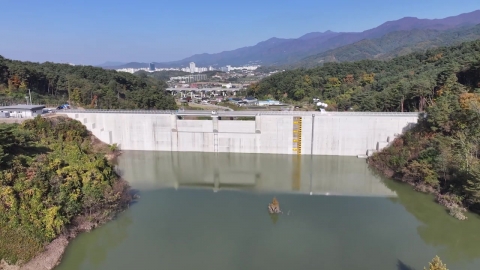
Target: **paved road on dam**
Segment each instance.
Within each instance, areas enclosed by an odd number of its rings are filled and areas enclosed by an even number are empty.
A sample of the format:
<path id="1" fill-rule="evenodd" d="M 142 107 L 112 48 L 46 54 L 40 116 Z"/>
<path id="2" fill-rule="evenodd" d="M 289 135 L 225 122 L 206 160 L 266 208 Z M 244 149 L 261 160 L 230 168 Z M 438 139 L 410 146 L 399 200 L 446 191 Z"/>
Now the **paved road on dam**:
<path id="1" fill-rule="evenodd" d="M 320 116 L 376 116 L 395 117 L 418 116 L 419 112 L 403 112 L 405 113 L 397 112 L 331 112 L 309 111 L 217 111 L 195 110 L 66 110 L 64 111 L 59 111 L 56 113 L 97 113 L 128 114 L 175 114 L 181 116 L 216 116 L 244 117 L 262 115 L 295 116 L 313 116 L 311 115 Z"/>

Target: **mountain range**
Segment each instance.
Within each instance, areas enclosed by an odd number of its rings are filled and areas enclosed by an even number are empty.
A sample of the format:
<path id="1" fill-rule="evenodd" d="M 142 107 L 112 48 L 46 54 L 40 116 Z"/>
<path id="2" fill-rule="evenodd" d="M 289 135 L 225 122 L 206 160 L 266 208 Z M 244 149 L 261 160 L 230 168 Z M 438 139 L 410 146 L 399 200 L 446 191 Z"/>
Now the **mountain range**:
<path id="1" fill-rule="evenodd" d="M 190 62 L 195 62 L 197 66 L 221 66 L 230 65 L 235 66 L 255 63 L 263 65 L 292 65 L 297 66 L 305 65 L 309 66 L 321 64 L 326 61 L 348 61 L 360 59 L 381 58 L 382 54 L 390 53 L 404 47 L 414 46 L 418 49 L 446 45 L 441 41 L 434 42 L 437 37 L 442 40 L 443 35 L 449 35 L 456 30 L 463 31 L 480 23 L 480 10 L 440 19 L 421 19 L 413 17 L 405 17 L 398 20 L 386 22 L 377 27 L 361 32 L 337 32 L 329 31 L 308 33 L 298 38 L 287 39 L 274 37 L 252 46 L 211 54 L 197 54 L 178 61 L 155 63 L 156 67 L 185 67 Z M 357 55 L 351 58 L 345 57 L 337 59 L 338 52 L 331 51 L 340 48 L 347 51 L 352 51 L 352 47 L 342 48 L 347 45 L 359 46 L 364 43 L 371 47 L 378 47 L 384 40 L 391 40 L 391 43 L 397 42 L 399 46 L 389 46 L 392 48 L 375 48 L 364 57 Z M 126 68 L 136 68 L 147 67 L 148 63 L 133 62 L 120 65 L 101 65 L 102 67 L 111 69 Z M 477 39 L 476 35 L 463 35 L 466 40 Z M 428 45 L 416 45 L 428 40 Z"/>
<path id="2" fill-rule="evenodd" d="M 337 62 L 356 61 L 370 59 L 385 60 L 415 52 L 422 51 L 443 46 L 452 46 L 464 42 L 480 39 L 480 24 L 467 27 L 468 26 L 446 30 L 416 29 L 408 31 L 398 31 L 389 33 L 377 39 L 366 39 L 347 45 L 321 53 L 309 56 L 292 64 L 286 65 L 285 68 L 297 68 L 302 67 L 307 68 L 317 66 L 327 62 Z"/>
<path id="3" fill-rule="evenodd" d="M 117 66 L 119 66 L 127 64 L 127 63 L 122 62 L 108 61 L 106 62 L 105 62 L 101 64 L 100 64 L 96 66 L 102 67 Z"/>

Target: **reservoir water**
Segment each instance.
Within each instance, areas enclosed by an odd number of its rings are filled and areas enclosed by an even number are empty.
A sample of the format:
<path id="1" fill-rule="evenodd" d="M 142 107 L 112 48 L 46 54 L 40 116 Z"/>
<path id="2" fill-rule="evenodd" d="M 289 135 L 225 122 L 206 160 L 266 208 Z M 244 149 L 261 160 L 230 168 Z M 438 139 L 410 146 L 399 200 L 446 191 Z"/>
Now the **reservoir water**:
<path id="1" fill-rule="evenodd" d="M 278 155 L 149 152 L 123 152 L 118 162 L 117 170 L 140 195 L 140 199 L 113 221 L 89 233 L 82 234 L 71 242 L 57 270 L 121 270 L 125 269 L 206 270 L 324 269 L 393 270 L 423 269 L 435 255 L 439 255 L 450 270 L 480 270 L 480 217 L 470 214 L 467 221 L 459 221 L 449 216 L 442 207 L 436 204 L 431 196 L 415 192 L 409 186 L 379 177 L 369 170 L 364 160 L 351 157 L 321 156 L 314 157 Z M 270 216 L 266 207 L 275 196 L 284 214 Z"/>

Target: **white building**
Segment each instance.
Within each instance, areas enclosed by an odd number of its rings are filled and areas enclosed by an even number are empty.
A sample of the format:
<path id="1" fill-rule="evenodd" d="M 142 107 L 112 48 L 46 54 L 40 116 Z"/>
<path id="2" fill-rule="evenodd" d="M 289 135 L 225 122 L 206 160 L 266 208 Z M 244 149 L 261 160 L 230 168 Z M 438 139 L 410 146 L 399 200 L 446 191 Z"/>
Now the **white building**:
<path id="1" fill-rule="evenodd" d="M 227 88 L 228 89 L 232 88 L 233 85 L 230 83 L 226 84 L 222 84 L 222 88 Z"/>
<path id="2" fill-rule="evenodd" d="M 170 81 L 183 81 L 188 83 L 190 82 L 194 82 L 198 81 L 207 80 L 207 75 L 205 74 L 191 74 L 193 75 L 180 76 L 174 77 L 170 77 Z"/>
<path id="3" fill-rule="evenodd" d="M 12 105 L 14 106 L 10 106 L 0 107 L 0 111 L 3 115 L 7 115 L 7 113 L 8 113 L 10 117 L 17 118 L 32 118 L 43 113 L 43 109 L 46 107 L 42 105 Z"/>
<path id="4" fill-rule="evenodd" d="M 281 105 L 283 104 L 279 101 L 273 100 L 260 100 L 259 102 L 258 100 L 258 105 L 261 106 L 277 105 Z"/>
<path id="5" fill-rule="evenodd" d="M 190 70 L 190 73 L 195 73 L 196 71 L 195 63 L 194 62 L 190 62 L 189 66 Z"/>
<path id="6" fill-rule="evenodd" d="M 204 72 L 209 71 L 209 68 L 205 67 L 196 67 L 196 64 L 193 62 L 191 62 L 188 67 L 182 68 L 181 67 L 181 71 L 187 72 L 190 73 L 200 73 Z M 213 68 L 212 69 L 213 71 Z"/>

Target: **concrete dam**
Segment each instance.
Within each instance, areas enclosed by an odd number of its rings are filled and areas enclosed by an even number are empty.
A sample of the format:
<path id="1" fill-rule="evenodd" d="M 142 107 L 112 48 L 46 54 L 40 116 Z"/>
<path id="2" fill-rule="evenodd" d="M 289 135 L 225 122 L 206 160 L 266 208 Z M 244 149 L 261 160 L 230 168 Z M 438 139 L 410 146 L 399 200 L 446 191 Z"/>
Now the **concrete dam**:
<path id="1" fill-rule="evenodd" d="M 362 112 L 276 112 L 234 111 L 156 111 L 70 110 L 62 113 L 83 123 L 91 133 L 105 143 L 118 145 L 119 149 L 124 150 L 236 153 L 260 153 L 277 154 L 353 156 L 366 155 L 382 149 L 398 135 L 413 127 L 417 122 L 419 113 L 384 113 Z M 186 120 L 184 116 L 200 116 L 209 120 Z M 230 120 L 239 117 L 245 117 L 244 120 Z"/>

